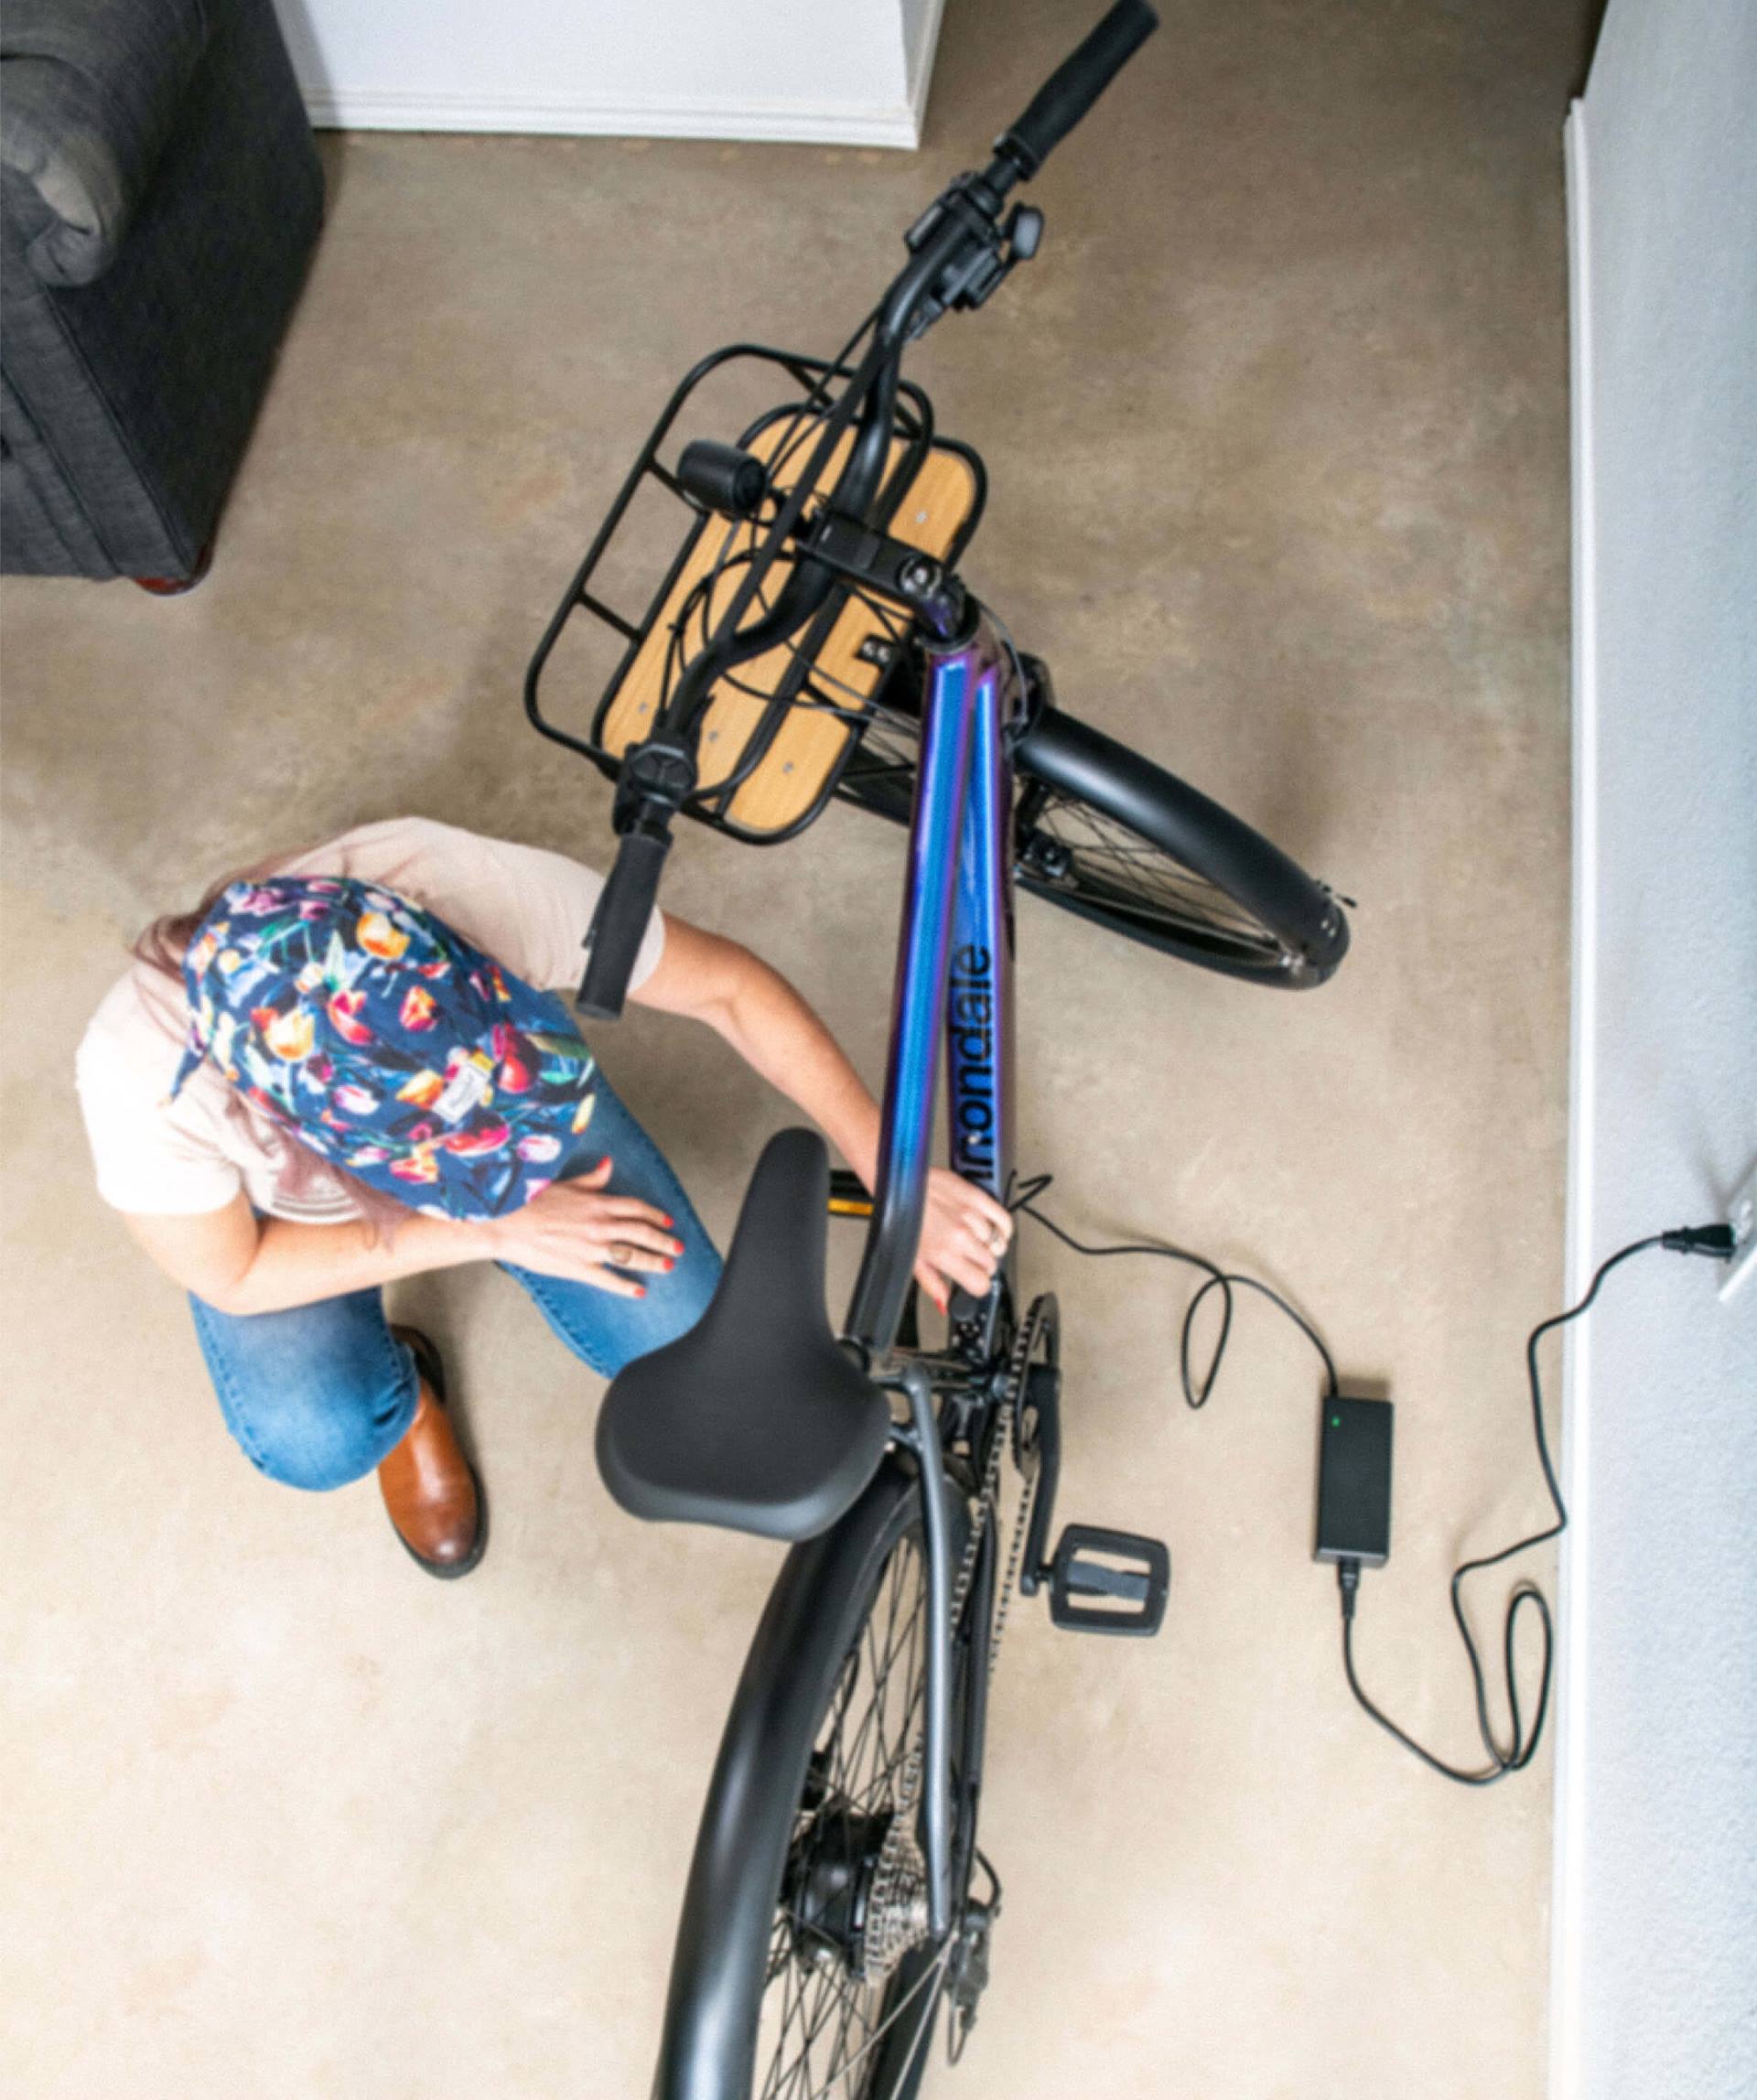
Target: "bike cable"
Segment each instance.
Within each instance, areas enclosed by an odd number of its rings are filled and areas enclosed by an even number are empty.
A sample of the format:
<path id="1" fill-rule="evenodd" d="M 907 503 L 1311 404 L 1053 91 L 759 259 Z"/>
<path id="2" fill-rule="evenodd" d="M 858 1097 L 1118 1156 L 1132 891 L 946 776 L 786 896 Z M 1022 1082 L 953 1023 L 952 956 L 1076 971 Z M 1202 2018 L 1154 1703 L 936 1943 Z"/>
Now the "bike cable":
<path id="1" fill-rule="evenodd" d="M 1543 1338 L 1580 1317 L 1592 1306 L 1605 1279 L 1618 1265 L 1655 1247 L 1725 1261 L 1736 1251 L 1732 1231 L 1725 1222 L 1664 1231 L 1626 1244 L 1601 1262 L 1579 1302 L 1534 1326 L 1525 1345 L 1535 1445 L 1555 1521 L 1492 1555 L 1468 1559 L 1454 1570 L 1450 1586 L 1451 1611 L 1464 1647 L 1471 1678 L 1477 1723 L 1488 1761 L 1481 1770 L 1463 1770 L 1435 1755 L 1390 1718 L 1365 1693 L 1355 1671 L 1353 1635 L 1362 1562 L 1345 1557 L 1337 1562 L 1345 1679 L 1355 1700 L 1380 1727 L 1437 1774 L 1461 1785 L 1482 1788 L 1528 1766 L 1536 1752 L 1548 1711 L 1554 1654 L 1554 1627 L 1547 1599 L 1533 1580 L 1518 1582 L 1507 1601 L 1503 1631 L 1503 1663 L 1512 1740 L 1504 1747 L 1495 1739 L 1482 1656 L 1463 1609 L 1461 1588 L 1465 1578 L 1560 1536 L 1568 1521 L 1548 1447 L 1537 1352 Z M 1284 1298 L 1258 1279 L 1224 1269 L 1203 1255 L 1168 1244 L 1146 1242 L 1088 1246 L 1036 1207 L 1053 1178 L 1046 1174 L 1021 1182 L 1010 1195 L 1008 1208 L 1031 1219 L 1083 1256 L 1154 1255 L 1192 1267 L 1205 1278 L 1185 1310 L 1180 1339 L 1180 1371 L 1186 1405 L 1195 1410 L 1209 1399 L 1231 1331 L 1234 1287 L 1247 1287 L 1268 1298 L 1305 1334 L 1323 1361 L 1331 1399 L 1341 1390 L 1332 1357 L 1315 1327 Z M 1541 1631 L 1541 1668 L 1536 1708 L 1528 1733 L 1525 1728 L 1514 1668 L 1514 1642 L 1519 1613 L 1527 1603 L 1535 1609 Z M 1216 1289 L 1223 1295 L 1220 1330 L 1203 1378 L 1191 1378 L 1191 1354 L 1193 1320 L 1205 1297 Z"/>

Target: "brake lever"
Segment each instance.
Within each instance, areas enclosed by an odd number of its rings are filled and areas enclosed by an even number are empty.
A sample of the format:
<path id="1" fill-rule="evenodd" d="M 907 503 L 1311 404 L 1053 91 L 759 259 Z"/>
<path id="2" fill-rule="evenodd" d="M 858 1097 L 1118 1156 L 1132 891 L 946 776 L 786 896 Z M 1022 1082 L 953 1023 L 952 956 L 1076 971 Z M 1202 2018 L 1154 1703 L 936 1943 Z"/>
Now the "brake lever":
<path id="1" fill-rule="evenodd" d="M 965 173 L 950 185 L 907 231 L 904 244 L 915 253 L 945 231 L 947 219 L 956 219 L 965 238 L 922 296 L 908 334 L 916 340 L 950 309 L 970 311 L 983 305 L 1017 264 L 1030 259 L 1040 248 L 1045 215 L 1036 207 L 1015 205 L 1003 228 L 999 218 L 1003 199 L 990 170 L 986 174 Z"/>

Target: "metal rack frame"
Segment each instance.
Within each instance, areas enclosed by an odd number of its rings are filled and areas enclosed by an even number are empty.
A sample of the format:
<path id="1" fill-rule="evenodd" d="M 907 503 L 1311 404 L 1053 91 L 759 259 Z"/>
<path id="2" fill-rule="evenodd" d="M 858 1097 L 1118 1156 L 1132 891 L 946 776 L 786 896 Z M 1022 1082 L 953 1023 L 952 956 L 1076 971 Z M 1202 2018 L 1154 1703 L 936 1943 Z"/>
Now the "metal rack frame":
<path id="1" fill-rule="evenodd" d="M 745 428 L 738 442 L 747 447 L 781 419 L 826 413 L 831 382 L 850 377 L 853 366 L 758 344 L 739 343 L 723 347 L 700 361 L 681 382 L 652 429 L 526 667 L 523 692 L 525 714 L 541 734 L 592 761 L 612 781 L 618 777 L 622 754 L 603 742 L 608 718 L 630 668 L 652 633 L 704 532 L 728 522 L 689 497 L 659 455 L 688 400 L 707 376 L 741 359 L 769 363 L 789 375 L 801 394 L 765 412 Z M 789 711 L 804 705 L 847 710 L 847 702 L 814 687 L 814 660 L 855 590 L 841 585 L 789 646 L 791 660 L 729 774 L 690 796 L 683 813 L 746 843 L 774 845 L 797 835 L 823 813 L 862 736 L 860 723 L 850 716 L 845 746 L 812 805 L 790 824 L 776 830 L 755 831 L 729 815 L 732 799 L 760 767 Z M 636 495 L 650 481 L 663 489 L 686 513 L 680 548 L 637 620 L 595 594 L 591 583 Z M 542 675 L 565 629 L 582 612 L 621 637 L 626 645 L 594 709 L 589 734 L 579 737 L 546 718 L 539 703 Z M 937 435 L 931 399 L 918 384 L 905 381 L 900 387 L 892 431 L 904 450 L 886 479 L 872 522 L 884 528 L 932 449 L 954 453 L 967 462 L 975 479 L 976 501 L 943 559 L 950 568 L 963 556 L 980 520 L 986 497 L 986 471 L 974 448 Z M 905 651 L 898 647 L 860 713 L 880 710 L 898 682 Z"/>

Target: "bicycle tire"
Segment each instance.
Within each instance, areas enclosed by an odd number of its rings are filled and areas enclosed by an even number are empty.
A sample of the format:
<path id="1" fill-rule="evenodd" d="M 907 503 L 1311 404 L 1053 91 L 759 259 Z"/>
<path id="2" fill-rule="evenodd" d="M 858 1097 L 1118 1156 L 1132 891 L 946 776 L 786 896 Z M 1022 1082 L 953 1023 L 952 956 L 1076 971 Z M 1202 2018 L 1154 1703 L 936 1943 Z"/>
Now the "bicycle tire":
<path id="1" fill-rule="evenodd" d="M 891 1458 L 851 1512 L 828 1535 L 792 1549 L 766 1604 L 734 1698 L 705 1805 L 676 1944 L 653 2100 L 757 2100 L 777 2092 L 845 2100 L 913 2100 L 937 2018 L 943 1964 L 922 1965 L 922 1945 L 906 1948 L 884 1977 L 857 1987 L 873 1996 L 851 2032 L 848 2015 L 820 2061 L 806 2055 L 811 2076 L 803 2082 L 798 2066 L 767 2077 L 760 2054 L 779 2023 L 783 2050 L 811 2030 L 815 2005 L 794 2005 L 792 2023 L 773 1998 L 814 1965 L 801 1946 L 830 1946 L 827 1910 L 797 1893 L 801 1875 L 814 1872 L 818 1826 L 841 1837 L 843 1853 L 897 1804 L 868 1795 L 857 1816 L 833 1767 L 816 1764 L 851 1658 L 858 1658 L 900 1556 L 920 1556 L 920 1491 L 911 1472 Z M 820 1969 L 825 1999 L 856 1982 L 851 1969 Z M 953 1497 L 955 1552 L 964 1537 L 963 1496 Z M 845 2040 L 861 2055 L 836 2070 L 833 2059 Z M 957 1644 L 967 1668 L 975 1643 Z M 968 1846 L 959 1849 L 960 1870 L 967 1874 Z"/>
<path id="2" fill-rule="evenodd" d="M 1015 821 L 1014 873 L 1019 888 L 1138 943 L 1212 971 L 1273 988 L 1309 989 L 1332 976 L 1348 951 L 1349 927 L 1341 901 L 1268 840 L 1200 791 L 1109 736 L 1045 702 L 1016 745 L 1014 756 L 1020 784 Z M 915 724 L 908 714 L 886 714 L 851 755 L 836 789 L 839 798 L 898 823 L 909 822 L 915 788 Z"/>

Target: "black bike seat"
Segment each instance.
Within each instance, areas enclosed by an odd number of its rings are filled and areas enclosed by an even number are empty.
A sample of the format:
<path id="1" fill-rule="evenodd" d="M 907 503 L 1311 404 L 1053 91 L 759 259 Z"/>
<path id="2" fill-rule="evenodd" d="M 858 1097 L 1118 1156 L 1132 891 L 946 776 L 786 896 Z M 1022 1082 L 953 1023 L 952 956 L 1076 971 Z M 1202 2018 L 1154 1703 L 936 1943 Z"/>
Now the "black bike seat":
<path id="1" fill-rule="evenodd" d="M 876 1470 L 890 1433 L 888 1400 L 835 1340 L 825 1308 L 825 1269 L 829 1172 L 825 1143 L 814 1132 L 790 1128 L 769 1140 L 752 1177 L 719 1286 L 704 1316 L 688 1333 L 627 1365 L 610 1383 L 598 1422 L 597 1456 L 607 1486 L 622 1507 L 644 1520 L 706 1523 L 792 1542 L 825 1531 L 853 1504 Z"/>

